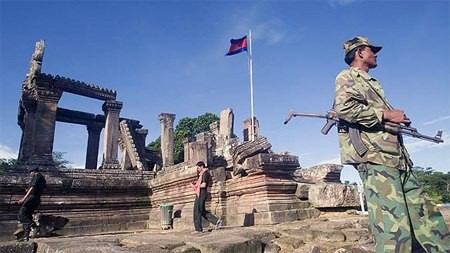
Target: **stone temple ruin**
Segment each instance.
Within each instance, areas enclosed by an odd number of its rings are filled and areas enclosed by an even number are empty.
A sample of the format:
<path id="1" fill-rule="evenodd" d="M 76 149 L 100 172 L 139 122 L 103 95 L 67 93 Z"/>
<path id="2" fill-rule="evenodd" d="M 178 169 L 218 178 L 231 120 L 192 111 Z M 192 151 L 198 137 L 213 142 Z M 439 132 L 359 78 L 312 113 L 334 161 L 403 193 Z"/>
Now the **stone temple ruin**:
<path id="1" fill-rule="evenodd" d="M 17 223 L 16 217 L 19 207 L 16 203 L 22 195 L 30 177 L 24 172 L 27 165 L 39 165 L 48 182 L 39 211 L 49 217 L 58 217 L 66 222 L 61 226 L 56 218 L 48 224 L 59 234 L 64 235 L 100 232 L 157 228 L 161 226 L 160 204 L 173 204 L 173 229 L 189 229 L 193 227 L 192 214 L 194 195 L 189 184 L 196 179 L 195 163 L 203 159 L 209 166 L 214 182 L 211 189 L 207 209 L 224 220 L 226 226 L 250 226 L 260 224 L 273 224 L 318 217 L 322 211 L 337 208 L 354 208 L 359 206 L 359 197 L 355 188 L 341 184 L 339 179 L 342 166 L 328 164 L 306 169 L 300 167 L 298 156 L 272 153 L 270 141 L 259 134 L 259 123 L 256 119 L 255 129 L 251 129 L 250 119 L 244 122 L 244 138 L 242 142 L 234 133 L 234 117 L 232 109 L 228 108 L 220 112 L 220 121 L 210 125 L 210 131 L 196 135 L 196 139 L 184 141 L 184 162 L 174 165 L 174 126 L 175 114 L 163 113 L 159 115 L 161 126 L 161 153 L 147 149 L 145 141 L 148 132 L 138 120 L 123 118 L 119 115 L 124 103 L 116 100 L 116 91 L 58 76 L 40 73 L 44 52 L 44 41 L 38 41 L 30 63 L 30 68 L 22 87 L 22 94 L 19 104 L 18 124 L 23 129 L 18 159 L 19 165 L 0 176 L 0 241 L 11 240 L 11 233 L 16 229 Z M 52 156 L 56 121 L 85 125 L 88 132 L 85 169 L 56 169 Z M 75 94 L 104 101 L 102 108 L 105 115 L 98 115 L 58 107 L 58 102 L 64 92 Z M 97 161 L 101 131 L 104 130 L 103 159 L 99 167 Z M 253 134 L 256 138 L 251 142 L 248 137 Z M 123 158 L 118 160 L 119 147 Z"/>

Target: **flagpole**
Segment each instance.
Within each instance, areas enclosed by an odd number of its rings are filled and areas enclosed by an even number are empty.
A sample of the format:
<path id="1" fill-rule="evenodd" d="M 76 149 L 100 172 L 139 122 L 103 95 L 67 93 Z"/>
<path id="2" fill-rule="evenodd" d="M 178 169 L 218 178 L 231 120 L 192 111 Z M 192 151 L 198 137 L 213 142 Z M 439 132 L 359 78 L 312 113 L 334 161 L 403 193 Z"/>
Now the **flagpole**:
<path id="1" fill-rule="evenodd" d="M 254 141 L 255 135 L 255 130 L 254 113 L 254 109 L 253 102 L 254 104 L 253 97 L 253 86 L 252 67 L 252 48 L 251 44 L 252 40 L 251 31 L 250 29 L 248 34 L 249 48 L 249 52 L 248 50 L 249 56 L 249 71 L 250 83 L 251 109 L 251 141 Z"/>

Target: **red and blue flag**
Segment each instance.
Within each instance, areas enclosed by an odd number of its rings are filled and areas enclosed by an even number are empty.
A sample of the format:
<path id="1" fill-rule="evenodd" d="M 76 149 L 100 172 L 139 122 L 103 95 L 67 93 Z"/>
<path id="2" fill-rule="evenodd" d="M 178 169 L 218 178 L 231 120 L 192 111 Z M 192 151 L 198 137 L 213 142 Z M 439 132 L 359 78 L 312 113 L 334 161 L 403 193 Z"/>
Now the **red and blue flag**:
<path id="1" fill-rule="evenodd" d="M 245 36 L 239 39 L 232 39 L 230 40 L 231 44 L 228 52 L 225 56 L 229 56 L 237 54 L 247 50 L 247 36 Z"/>

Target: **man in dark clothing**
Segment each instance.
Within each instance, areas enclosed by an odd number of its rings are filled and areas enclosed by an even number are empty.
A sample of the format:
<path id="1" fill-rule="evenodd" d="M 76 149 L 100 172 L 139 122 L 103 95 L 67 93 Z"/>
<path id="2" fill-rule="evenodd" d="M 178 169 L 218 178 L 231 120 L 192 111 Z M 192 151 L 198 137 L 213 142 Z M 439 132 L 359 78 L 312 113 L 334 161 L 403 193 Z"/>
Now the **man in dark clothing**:
<path id="1" fill-rule="evenodd" d="M 198 234 L 203 232 L 202 225 L 202 217 L 206 218 L 210 223 L 215 224 L 215 229 L 220 229 L 222 225 L 222 220 L 217 218 L 205 209 L 205 204 L 207 196 L 207 189 L 212 183 L 212 179 L 207 167 L 204 162 L 201 161 L 196 164 L 197 168 L 198 178 L 196 181 L 191 183 L 191 185 L 195 192 L 196 196 L 194 204 L 193 216 L 195 229 L 194 234 Z"/>
<path id="2" fill-rule="evenodd" d="M 42 174 L 39 171 L 39 166 L 31 166 L 27 171 L 32 177 L 31 181 L 24 197 L 17 202 L 22 205 L 20 209 L 18 214 L 18 218 L 19 222 L 23 224 L 24 233 L 23 237 L 18 240 L 21 241 L 29 241 L 29 235 L 32 227 L 34 227 L 37 225 L 33 222 L 33 218 L 32 216 L 34 212 L 38 207 L 41 201 L 41 196 L 43 191 L 46 187 L 46 181 Z"/>

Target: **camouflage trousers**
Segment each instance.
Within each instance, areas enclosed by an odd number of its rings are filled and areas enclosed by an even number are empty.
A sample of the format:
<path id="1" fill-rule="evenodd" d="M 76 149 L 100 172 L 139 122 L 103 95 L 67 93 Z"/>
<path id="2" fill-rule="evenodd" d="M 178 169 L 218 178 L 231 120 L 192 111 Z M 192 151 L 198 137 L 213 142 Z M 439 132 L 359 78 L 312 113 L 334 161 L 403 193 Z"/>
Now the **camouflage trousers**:
<path id="1" fill-rule="evenodd" d="M 438 209 L 431 201 L 425 193 L 420 183 L 419 183 L 412 170 L 401 170 L 381 165 L 367 163 L 358 165 L 357 169 L 363 182 L 368 207 L 370 226 L 376 242 L 376 253 L 386 252 L 405 253 L 407 252 L 450 253 L 450 233 L 441 214 Z"/>

